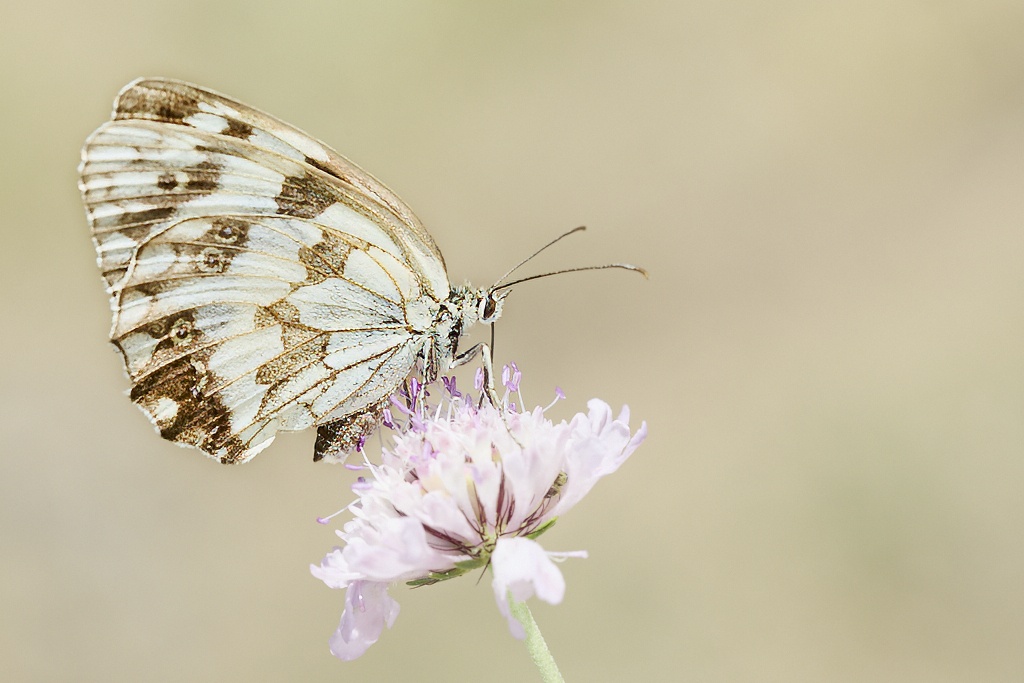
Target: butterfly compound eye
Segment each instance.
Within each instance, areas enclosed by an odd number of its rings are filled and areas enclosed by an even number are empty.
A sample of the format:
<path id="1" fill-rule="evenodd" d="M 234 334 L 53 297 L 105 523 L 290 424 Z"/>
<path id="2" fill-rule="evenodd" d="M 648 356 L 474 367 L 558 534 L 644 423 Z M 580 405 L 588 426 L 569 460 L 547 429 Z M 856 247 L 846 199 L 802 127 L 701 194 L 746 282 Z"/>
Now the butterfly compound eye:
<path id="1" fill-rule="evenodd" d="M 480 310 L 480 321 L 485 324 L 493 323 L 501 314 L 500 299 L 493 293 L 488 293 L 485 298 L 481 301 Z"/>

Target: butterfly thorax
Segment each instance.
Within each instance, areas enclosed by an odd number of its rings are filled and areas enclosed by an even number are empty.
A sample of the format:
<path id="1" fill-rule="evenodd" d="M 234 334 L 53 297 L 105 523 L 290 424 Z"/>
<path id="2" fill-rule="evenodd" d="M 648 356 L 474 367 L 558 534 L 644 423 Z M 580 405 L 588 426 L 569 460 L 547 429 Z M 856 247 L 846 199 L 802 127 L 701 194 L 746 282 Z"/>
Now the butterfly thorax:
<path id="1" fill-rule="evenodd" d="M 456 365 L 460 338 L 464 335 L 477 323 L 492 324 L 501 314 L 505 292 L 497 293 L 488 288 L 475 288 L 468 284 L 452 288 L 449 298 L 441 304 L 434 324 L 422 350 L 421 360 L 424 379 L 428 382 L 435 381 L 440 375 Z"/>

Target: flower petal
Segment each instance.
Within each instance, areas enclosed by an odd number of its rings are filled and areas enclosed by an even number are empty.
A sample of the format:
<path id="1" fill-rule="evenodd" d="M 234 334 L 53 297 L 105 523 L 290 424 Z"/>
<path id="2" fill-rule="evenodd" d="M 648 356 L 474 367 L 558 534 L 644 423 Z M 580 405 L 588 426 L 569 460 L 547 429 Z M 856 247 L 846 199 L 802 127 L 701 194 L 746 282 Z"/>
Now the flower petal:
<path id="1" fill-rule="evenodd" d="M 358 658 L 373 644 L 378 640 L 385 626 L 390 628 L 397 617 L 400 607 L 387 593 L 387 584 L 368 581 L 355 581 L 350 584 L 346 593 L 345 608 L 338 628 L 330 639 L 329 644 L 331 653 L 340 659 L 348 661 Z"/>
<path id="2" fill-rule="evenodd" d="M 425 529 L 419 521 L 410 517 L 376 519 L 374 528 L 364 525 L 361 535 L 347 538 L 347 545 L 341 550 L 349 570 L 371 581 L 387 583 L 422 576 L 439 567 L 448 567 L 453 561 L 451 557 L 430 547 Z"/>
<path id="3" fill-rule="evenodd" d="M 313 576 L 321 580 L 330 588 L 339 589 L 345 588 L 352 582 L 361 577 L 358 573 L 351 570 L 344 556 L 343 549 L 336 547 L 324 557 L 320 565 L 310 565 L 310 569 Z"/>
<path id="4" fill-rule="evenodd" d="M 646 438 L 647 428 L 645 421 L 632 436 L 628 425 L 629 411 L 625 406 L 617 419 L 612 420 L 610 406 L 599 399 L 588 401 L 589 415 L 577 414 L 570 425 L 572 429 L 566 463 L 567 482 L 561 491 L 560 499 L 549 515 L 558 516 L 570 509 L 590 491 L 599 479 L 616 471 Z"/>
<path id="5" fill-rule="evenodd" d="M 523 602 L 534 595 L 550 604 L 560 604 L 565 592 L 565 580 L 558 568 L 540 544 L 524 537 L 501 537 L 498 541 L 491 557 L 492 569 L 494 577 L 492 585 L 499 610 L 507 618 L 512 635 L 522 640 L 525 636 L 524 628 L 511 613 L 508 601 L 509 597 L 518 602 Z"/>

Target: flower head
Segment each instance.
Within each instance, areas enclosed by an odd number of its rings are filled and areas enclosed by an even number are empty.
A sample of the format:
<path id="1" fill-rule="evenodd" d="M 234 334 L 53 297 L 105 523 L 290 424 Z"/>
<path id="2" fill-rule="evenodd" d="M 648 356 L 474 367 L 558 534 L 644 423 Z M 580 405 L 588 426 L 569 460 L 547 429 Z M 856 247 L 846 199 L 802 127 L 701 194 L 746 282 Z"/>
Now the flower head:
<path id="1" fill-rule="evenodd" d="M 550 553 L 534 540 L 584 497 L 598 479 L 615 471 L 646 437 L 646 423 L 632 435 L 626 407 L 615 419 L 609 406 L 596 398 L 588 403 L 589 412 L 557 425 L 545 417 L 546 407 L 523 412 L 511 399 L 518 398 L 521 407 L 520 372 L 513 363 L 502 372 L 506 393 L 499 406 L 457 390 L 454 378 L 445 378 L 441 400 L 433 405 L 426 388 L 413 380 L 402 394 L 394 396 L 382 422 L 395 431 L 391 445 L 384 447 L 381 464 L 364 463 L 368 474 L 352 486 L 357 499 L 347 507 L 353 518 L 337 533 L 344 542 L 310 570 L 330 587 L 348 589 L 345 612 L 331 643 L 332 653 L 345 660 L 359 657 L 393 623 L 399 608 L 387 593 L 387 585 L 402 580 L 413 586 L 427 585 L 491 566 L 496 600 L 514 635 L 522 638 L 522 628 L 508 611 L 508 595 L 521 602 L 534 594 L 553 605 L 562 601 L 566 583 L 553 560 L 586 553 Z"/>

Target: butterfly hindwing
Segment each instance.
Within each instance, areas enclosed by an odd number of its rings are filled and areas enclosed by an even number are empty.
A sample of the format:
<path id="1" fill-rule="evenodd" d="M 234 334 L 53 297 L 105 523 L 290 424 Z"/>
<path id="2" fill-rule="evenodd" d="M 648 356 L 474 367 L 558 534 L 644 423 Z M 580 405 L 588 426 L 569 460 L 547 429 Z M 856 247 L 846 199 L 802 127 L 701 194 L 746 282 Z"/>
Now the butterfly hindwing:
<path id="1" fill-rule="evenodd" d="M 413 369 L 422 322 L 410 319 L 448 296 L 449 286 L 439 251 L 408 208 L 388 189 L 319 142 L 281 122 L 227 98 L 180 82 L 150 79 L 128 85 L 115 103 L 114 119 L 97 130 L 82 149 L 81 186 L 113 312 L 112 342 L 121 350 L 133 387 L 131 395 L 167 439 L 199 448 L 223 462 L 244 462 L 270 443 L 276 432 L 352 418 L 379 405 Z"/>

